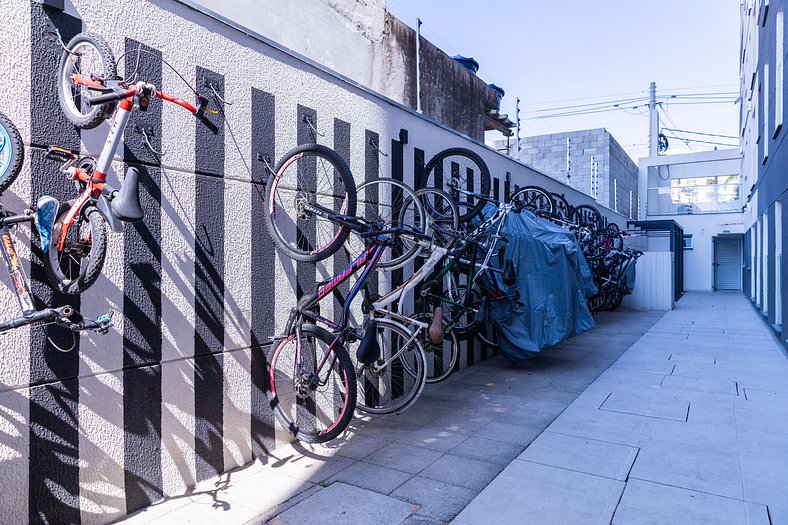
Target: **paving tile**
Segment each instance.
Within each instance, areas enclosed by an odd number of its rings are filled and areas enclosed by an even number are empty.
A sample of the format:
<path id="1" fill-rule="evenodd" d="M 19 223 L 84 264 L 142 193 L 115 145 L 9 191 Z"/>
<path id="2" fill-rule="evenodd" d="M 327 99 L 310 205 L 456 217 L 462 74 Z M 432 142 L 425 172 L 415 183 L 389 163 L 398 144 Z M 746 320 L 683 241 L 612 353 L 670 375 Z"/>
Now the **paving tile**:
<path id="1" fill-rule="evenodd" d="M 384 447 L 366 458 L 365 461 L 370 463 L 403 471 L 412 474 L 416 474 L 428 466 L 443 455 L 441 452 L 399 443 L 393 443 Z"/>
<path id="2" fill-rule="evenodd" d="M 628 414 L 581 407 L 576 408 L 570 405 L 549 428 L 549 431 L 627 445 L 634 445 L 643 427 L 646 417 Z"/>
<path id="3" fill-rule="evenodd" d="M 763 513 L 757 515 L 755 507 L 740 500 L 722 497 L 677 487 L 664 485 L 636 479 L 629 479 L 612 521 L 613 525 L 641 525 L 645 524 L 684 525 L 711 524 L 720 525 L 738 525 L 747 523 L 754 525 L 769 525 L 769 521 L 756 521 L 763 518 Z M 766 510 L 761 505 L 761 512 Z"/>
<path id="4" fill-rule="evenodd" d="M 413 476 L 405 472 L 360 461 L 349 466 L 330 478 L 327 483 L 340 482 L 377 492 L 384 494 L 388 494 Z"/>
<path id="5" fill-rule="evenodd" d="M 710 364 L 715 364 L 717 360 L 715 356 L 703 355 L 696 355 L 692 353 L 684 353 L 676 352 L 671 354 L 668 360 L 675 362 L 692 362 Z"/>
<path id="6" fill-rule="evenodd" d="M 619 360 L 609 369 L 612 371 L 635 371 L 666 375 L 672 374 L 676 364 L 666 361 L 637 360 L 633 359 L 627 360 Z"/>
<path id="7" fill-rule="evenodd" d="M 722 451 L 737 452 L 739 448 L 736 435 L 736 425 L 732 422 L 727 425 L 704 423 L 690 421 L 684 422 L 652 419 L 645 422 L 641 432 L 636 441 L 634 446 L 640 446 L 653 440 L 680 443 L 711 448 Z"/>
<path id="8" fill-rule="evenodd" d="M 319 449 L 329 453 L 353 459 L 361 459 L 378 450 L 391 442 L 387 440 L 372 437 L 361 434 L 348 433 L 343 439 L 330 442 L 319 447 Z"/>
<path id="9" fill-rule="evenodd" d="M 416 476 L 394 491 L 391 496 L 408 502 L 416 506 L 415 511 L 416 515 L 443 522 L 448 522 L 472 500 L 478 491 L 434 480 Z"/>
<path id="10" fill-rule="evenodd" d="M 633 384 L 633 385 L 660 386 L 665 376 L 664 374 L 644 372 L 640 371 L 608 370 L 598 380 L 598 382 L 606 384 L 628 385 Z"/>
<path id="11" fill-rule="evenodd" d="M 454 448 L 449 451 L 451 455 L 464 457 L 481 460 L 499 465 L 506 465 L 520 454 L 523 449 L 523 445 L 512 444 L 477 436 L 471 436 Z"/>
<path id="12" fill-rule="evenodd" d="M 757 454 L 741 453 L 741 466 L 745 500 L 768 505 L 770 508 L 782 502 L 788 503 L 788 456 L 768 456 Z M 784 510 L 788 511 L 788 507 Z"/>
<path id="13" fill-rule="evenodd" d="M 442 452 L 445 452 L 455 447 L 468 438 L 469 434 L 453 432 L 440 428 L 428 427 L 416 430 L 398 439 L 399 443 L 426 448 Z"/>
<path id="14" fill-rule="evenodd" d="M 496 421 L 494 421 L 481 428 L 474 436 L 500 441 L 511 444 L 525 446 L 532 442 L 544 429 L 547 425 L 534 428 L 535 427 L 527 427 Z"/>
<path id="15" fill-rule="evenodd" d="M 324 523 L 369 523 L 397 525 L 411 515 L 413 510 L 411 505 L 402 501 L 370 491 L 342 483 L 334 483 L 268 521 L 272 525 L 283 525 L 311 523 L 319 522 Z M 360 506 L 359 502 L 365 503 Z"/>
<path id="16" fill-rule="evenodd" d="M 625 483 L 606 478 L 520 460 L 516 460 L 507 467 L 457 516 L 456 523 L 472 524 L 493 523 L 541 524 L 550 523 L 572 524 L 609 523 Z"/>
<path id="17" fill-rule="evenodd" d="M 742 481 L 738 453 L 734 451 L 717 449 L 697 444 L 691 444 L 647 438 L 639 441 L 640 451 L 630 472 L 630 477 L 689 489 L 732 498 L 742 498 Z"/>
<path id="18" fill-rule="evenodd" d="M 638 449 L 634 447 L 567 435 L 554 433 L 548 431 L 539 436 L 518 458 L 540 464 L 558 467 L 603 477 L 624 481 L 635 459 Z"/>
<path id="19" fill-rule="evenodd" d="M 480 491 L 501 471 L 501 465 L 450 454 L 446 454 L 424 469 L 419 476 L 456 485 Z"/>
<path id="20" fill-rule="evenodd" d="M 677 376 L 702 378 L 726 380 L 733 380 L 733 372 L 730 364 L 718 362 L 714 364 L 694 362 L 678 362 L 675 366 L 672 375 Z"/>
<path id="21" fill-rule="evenodd" d="M 674 391 L 659 389 L 647 389 L 643 388 L 636 392 L 629 391 L 624 393 L 614 390 L 598 409 L 602 410 L 625 413 L 663 419 L 669 419 L 679 421 L 686 421 L 690 403 Z"/>
<path id="22" fill-rule="evenodd" d="M 274 451 L 279 458 L 261 466 L 264 470 L 314 483 L 317 483 L 327 479 L 355 461 L 348 458 L 333 456 L 313 456 L 305 455 L 290 446 Z"/>
<path id="23" fill-rule="evenodd" d="M 661 383 L 661 388 L 669 388 L 683 390 L 691 390 L 710 393 L 729 394 L 736 394 L 736 387 L 733 381 L 717 379 L 686 377 L 681 377 L 673 375 L 667 375 Z"/>

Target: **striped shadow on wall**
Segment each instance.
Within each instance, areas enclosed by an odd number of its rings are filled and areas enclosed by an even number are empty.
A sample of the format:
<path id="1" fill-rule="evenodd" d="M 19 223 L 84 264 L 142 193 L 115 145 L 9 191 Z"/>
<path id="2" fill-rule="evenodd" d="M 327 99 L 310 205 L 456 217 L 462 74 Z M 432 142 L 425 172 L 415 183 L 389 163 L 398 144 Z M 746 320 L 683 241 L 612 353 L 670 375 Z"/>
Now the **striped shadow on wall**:
<path id="1" fill-rule="evenodd" d="M 30 331 L 29 450 L 23 457 L 33 458 L 28 463 L 28 499 L 29 519 L 31 523 L 80 523 L 79 488 L 79 345 L 68 353 L 59 352 L 52 344 L 68 349 L 72 343 L 72 335 L 63 329 L 51 327 L 34 327 Z M 76 149 L 80 148 L 80 134 L 58 109 L 56 79 L 52 72 L 57 70 L 61 49 L 59 42 L 48 30 L 47 24 L 52 23 L 66 41 L 82 30 L 81 20 L 56 12 L 45 12 L 41 4 L 33 2 L 31 6 L 31 46 L 30 141 L 35 147 L 27 149 L 30 155 L 32 195 L 52 195 L 64 202 L 75 195 L 73 184 L 60 173 L 58 163 L 46 159 L 44 146 L 55 145 Z M 68 304 L 80 309 L 79 296 L 62 296 L 53 290 L 46 278 L 38 250 L 34 246 L 31 259 L 31 273 L 32 289 L 40 305 L 58 306 Z M 3 479 L 7 483 L 16 483 L 9 479 Z"/>
<path id="2" fill-rule="evenodd" d="M 223 439 L 223 402 L 224 298 L 224 219 L 224 132 L 223 119 L 219 115 L 213 119 L 221 131 L 215 136 L 200 122 L 196 120 L 196 151 L 195 164 L 196 178 L 195 203 L 196 209 L 195 230 L 195 327 L 194 392 L 196 473 L 198 482 L 224 471 Z M 221 98 L 224 94 L 224 77 L 205 68 L 197 67 L 196 84 L 202 90 L 208 92 L 216 91 Z"/>
<path id="3" fill-rule="evenodd" d="M 140 178 L 140 197 L 145 219 L 139 223 L 124 225 L 123 313 L 126 319 L 123 325 L 123 379 L 124 477 L 127 512 L 133 512 L 162 498 L 161 432 L 162 376 L 160 363 L 162 358 L 161 235 L 161 183 L 160 158 L 146 145 L 146 139 L 156 151 L 161 151 L 162 131 L 162 103 L 153 103 L 146 112 L 134 111 L 124 134 L 124 158 L 127 164 L 138 170 Z M 163 82 L 161 52 L 130 39 L 125 39 L 125 71 L 136 71 L 138 77 L 159 87 Z"/>

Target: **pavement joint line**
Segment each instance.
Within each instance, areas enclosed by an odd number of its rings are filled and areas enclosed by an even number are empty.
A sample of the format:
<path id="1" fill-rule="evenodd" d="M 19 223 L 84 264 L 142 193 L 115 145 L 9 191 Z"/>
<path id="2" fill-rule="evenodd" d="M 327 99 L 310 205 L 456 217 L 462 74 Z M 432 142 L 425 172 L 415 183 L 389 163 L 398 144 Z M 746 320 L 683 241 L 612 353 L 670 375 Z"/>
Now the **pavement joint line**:
<path id="1" fill-rule="evenodd" d="M 620 410 L 616 410 L 604 408 L 600 408 L 597 410 L 601 410 L 609 412 L 625 414 L 654 419 L 673 421 L 682 422 L 686 422 L 686 419 L 679 419 L 667 417 L 656 416 L 638 413 L 624 411 Z"/>
<path id="2" fill-rule="evenodd" d="M 686 415 L 685 416 L 684 422 L 688 422 L 689 414 L 691 409 L 692 403 L 693 402 L 688 402 L 687 411 Z"/>
<path id="3" fill-rule="evenodd" d="M 742 494 L 742 499 L 714 493 L 698 489 L 667 483 L 636 477 L 630 477 L 629 479 L 645 482 L 688 491 L 726 499 L 743 503 L 752 503 L 765 506 L 767 505 L 759 502 L 745 499 Z"/>

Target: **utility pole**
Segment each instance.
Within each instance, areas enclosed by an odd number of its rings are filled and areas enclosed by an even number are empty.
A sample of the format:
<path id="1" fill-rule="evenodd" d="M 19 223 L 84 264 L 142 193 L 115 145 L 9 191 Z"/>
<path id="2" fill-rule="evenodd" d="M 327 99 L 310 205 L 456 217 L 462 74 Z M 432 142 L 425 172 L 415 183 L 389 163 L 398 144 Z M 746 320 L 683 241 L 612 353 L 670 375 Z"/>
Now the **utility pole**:
<path id="1" fill-rule="evenodd" d="M 659 124 L 659 118 L 657 110 L 656 95 L 656 82 L 651 82 L 649 91 L 650 95 L 649 103 L 650 115 L 649 142 L 649 156 L 654 157 L 658 156 L 659 150 L 658 146 Z"/>
<path id="2" fill-rule="evenodd" d="M 520 116 L 520 107 L 519 109 L 520 100 L 518 96 L 516 99 L 516 158 L 519 159 L 520 157 L 520 149 L 521 151 L 520 138 L 521 125 Z"/>
<path id="3" fill-rule="evenodd" d="M 420 78 L 421 74 L 420 69 L 420 30 L 422 23 L 421 18 L 417 18 L 416 45 L 416 110 L 418 113 L 422 113 L 421 104 L 421 97 Z"/>

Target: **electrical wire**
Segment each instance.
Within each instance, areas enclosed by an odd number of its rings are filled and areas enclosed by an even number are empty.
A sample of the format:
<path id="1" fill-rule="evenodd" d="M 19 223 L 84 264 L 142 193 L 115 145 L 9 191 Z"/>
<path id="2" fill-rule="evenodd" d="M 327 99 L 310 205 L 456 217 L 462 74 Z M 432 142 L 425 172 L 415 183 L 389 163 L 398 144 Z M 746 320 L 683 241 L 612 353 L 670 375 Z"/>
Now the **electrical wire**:
<path id="1" fill-rule="evenodd" d="M 690 134 L 706 136 L 715 137 L 735 139 L 737 140 L 740 138 L 737 136 L 733 136 L 717 134 L 699 132 L 672 128 L 661 128 L 665 131 L 670 131 Z"/>
<path id="2" fill-rule="evenodd" d="M 672 135 L 664 135 L 669 138 L 673 138 L 685 142 L 689 146 L 688 142 L 716 145 L 726 146 L 728 147 L 735 148 L 739 146 L 738 144 L 730 144 L 717 142 L 698 140 L 699 139 L 683 138 Z"/>

